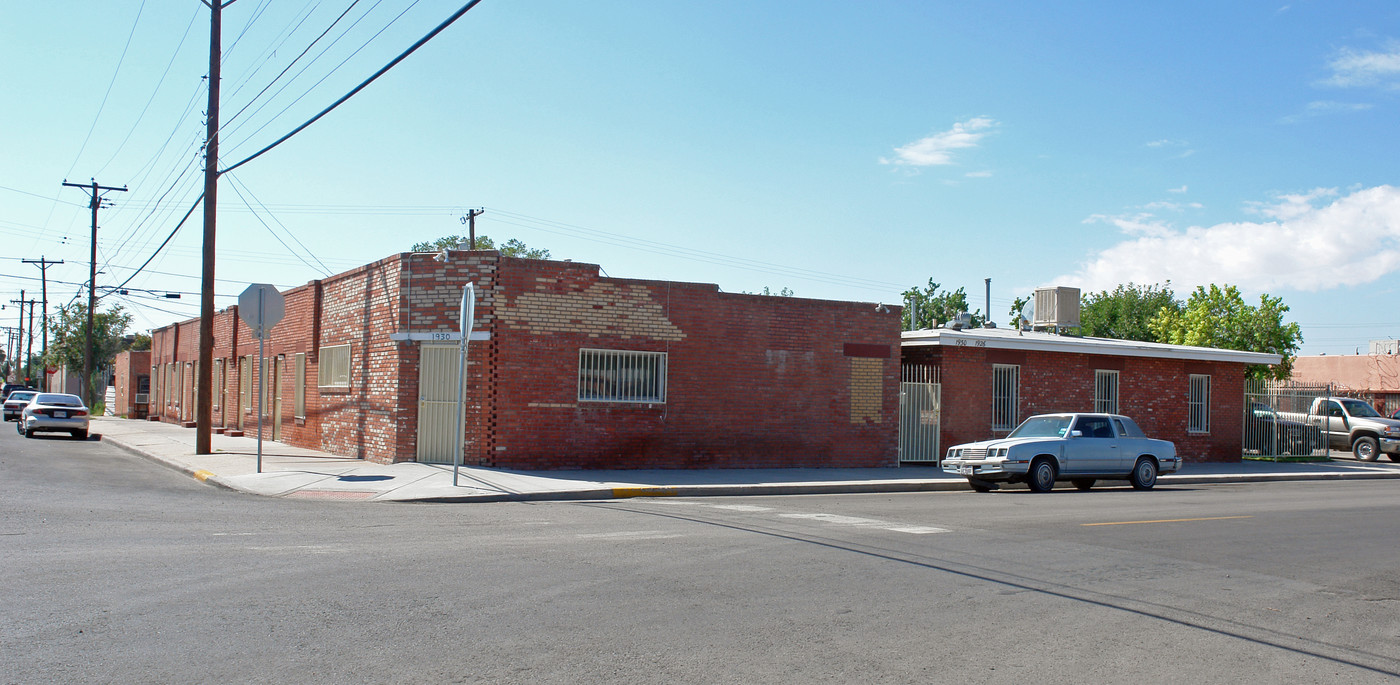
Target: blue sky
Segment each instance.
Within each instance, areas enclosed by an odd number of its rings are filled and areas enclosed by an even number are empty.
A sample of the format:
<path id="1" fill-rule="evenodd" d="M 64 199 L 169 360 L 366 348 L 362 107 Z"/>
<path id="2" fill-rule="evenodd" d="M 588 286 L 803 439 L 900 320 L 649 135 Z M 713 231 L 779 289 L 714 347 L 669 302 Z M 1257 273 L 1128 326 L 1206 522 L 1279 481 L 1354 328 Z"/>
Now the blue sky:
<path id="1" fill-rule="evenodd" d="M 1004 323 L 1011 300 L 1045 284 L 1109 290 L 1118 283 L 1171 281 L 1180 295 L 1212 281 L 1283 297 L 1305 334 L 1304 354 L 1350 354 L 1371 339 L 1400 337 L 1400 136 L 1400 6 L 1392 2 L 978 2 L 581 2 L 485 0 L 456 24 L 325 119 L 221 180 L 217 304 L 225 307 L 251 281 L 291 287 L 457 232 L 468 208 L 485 207 L 477 231 L 549 249 L 555 257 L 597 263 L 611 276 L 710 282 L 732 292 L 788 287 L 801 297 L 898 302 L 900 291 L 933 279 L 948 288 L 966 287 L 976 308 L 984 308 L 983 278 L 993 278 L 991 318 Z M 130 187 L 100 213 L 98 285 L 118 285 L 155 251 L 199 193 L 209 13 L 198 0 L 0 3 L 0 150 L 0 293 L 5 301 L 38 292 L 39 269 L 19 259 L 64 259 L 49 270 L 51 306 L 71 300 L 85 280 L 89 216 L 85 195 L 62 180 Z M 291 130 L 379 68 L 461 6 L 444 0 L 238 0 L 224 11 L 222 167 L 236 163 Z M 139 330 L 198 315 L 200 228 L 198 212 L 115 300 L 134 312 Z M 9 304 L 0 325 L 15 326 L 17 309 Z"/>

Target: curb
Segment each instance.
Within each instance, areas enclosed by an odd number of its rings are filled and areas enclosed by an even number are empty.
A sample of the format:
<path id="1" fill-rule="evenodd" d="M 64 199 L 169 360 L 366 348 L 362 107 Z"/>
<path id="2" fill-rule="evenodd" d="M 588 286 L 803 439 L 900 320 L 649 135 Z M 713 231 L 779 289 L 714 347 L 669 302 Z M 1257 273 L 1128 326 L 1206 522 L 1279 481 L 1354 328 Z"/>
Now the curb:
<path id="1" fill-rule="evenodd" d="M 804 484 L 747 484 L 601 487 L 564 490 L 488 494 L 450 495 L 397 499 L 369 498 L 370 502 L 413 503 L 474 503 L 552 501 L 615 500 L 643 497 L 721 497 L 820 494 L 852 494 L 972 491 L 964 480 L 922 480 L 918 481 L 834 482 Z M 1355 472 L 1187 475 L 1169 475 L 1158 478 L 1159 485 L 1209 485 L 1241 483 L 1400 479 L 1400 471 L 1365 471 Z M 214 473 L 168 460 L 154 453 L 99 433 L 93 433 L 95 438 L 129 453 L 190 476 L 201 482 L 229 491 L 271 497 L 283 497 L 296 494 L 295 490 L 278 495 L 262 495 L 237 486 Z"/>
<path id="2" fill-rule="evenodd" d="M 96 435 L 99 440 L 131 454 L 151 461 L 175 471 L 188 475 L 203 483 L 234 492 L 248 492 L 230 484 L 221 477 L 207 470 L 195 468 L 169 461 L 153 453 L 134 446 L 120 440 L 97 433 Z"/>

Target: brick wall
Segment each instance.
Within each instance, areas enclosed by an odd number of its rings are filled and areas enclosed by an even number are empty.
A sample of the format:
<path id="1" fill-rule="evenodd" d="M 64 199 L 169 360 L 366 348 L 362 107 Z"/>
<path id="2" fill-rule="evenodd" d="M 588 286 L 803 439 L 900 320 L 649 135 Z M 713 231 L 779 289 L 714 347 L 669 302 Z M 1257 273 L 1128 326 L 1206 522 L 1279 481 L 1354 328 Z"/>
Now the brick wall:
<path id="1" fill-rule="evenodd" d="M 470 279 L 477 287 L 474 329 L 490 338 L 469 343 L 466 391 L 465 463 L 529 469 L 838 466 L 895 466 L 897 457 L 899 309 L 868 304 L 720 293 L 715 285 L 605 278 L 596 265 L 502 257 L 494 251 L 456 252 L 444 263 L 425 255 L 398 255 L 284 293 L 286 314 L 265 344 L 264 356 L 287 360 L 278 388 L 283 442 L 384 462 L 414 460 L 418 453 L 419 364 L 424 343 L 390 339 L 393 333 L 455 332 L 462 285 Z M 667 354 L 667 401 L 650 404 L 578 400 L 580 349 L 660 352 Z M 215 424 L 253 428 L 255 393 L 239 412 L 245 357 L 257 354 L 257 342 L 233 306 L 215 316 L 215 358 L 223 360 L 224 391 L 216 399 Z M 153 331 L 153 365 L 193 373 L 181 364 L 197 359 L 197 320 Z M 348 388 L 317 388 L 320 348 L 347 343 L 352 347 Z M 306 353 L 306 416 L 295 416 L 295 355 Z M 180 421 L 183 409 L 173 400 L 159 411 L 164 420 Z M 275 402 L 269 402 L 264 422 L 272 424 Z"/>
<path id="2" fill-rule="evenodd" d="M 1119 370 L 1119 413 L 1133 418 L 1149 436 L 1173 441 L 1179 453 L 1189 461 L 1240 461 L 1242 449 L 1244 364 L 1199 361 L 960 347 L 927 346 L 905 348 L 904 361 L 940 367 L 942 387 L 941 445 L 948 446 L 1006 435 L 1006 431 L 991 431 L 993 364 L 1015 364 L 1020 366 L 1019 420 L 1038 413 L 1094 411 L 1095 370 Z M 1211 376 L 1210 426 L 1208 434 L 1188 432 L 1189 375 L 1202 374 Z"/>

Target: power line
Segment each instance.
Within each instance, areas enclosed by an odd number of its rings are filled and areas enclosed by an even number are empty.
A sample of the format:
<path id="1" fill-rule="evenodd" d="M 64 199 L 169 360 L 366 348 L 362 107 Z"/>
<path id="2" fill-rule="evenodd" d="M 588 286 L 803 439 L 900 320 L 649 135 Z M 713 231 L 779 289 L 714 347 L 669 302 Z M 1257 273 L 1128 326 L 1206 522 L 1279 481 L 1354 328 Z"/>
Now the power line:
<path id="1" fill-rule="evenodd" d="M 477 5 L 482 0 L 471 0 L 469 2 L 398 56 L 349 92 L 298 127 L 252 155 L 224 169 L 219 173 L 228 173 L 266 153 L 308 127 L 355 95 L 406 58 L 444 30 Z"/>
<path id="2" fill-rule="evenodd" d="M 101 116 L 108 98 L 117 79 L 123 62 L 131 43 L 145 5 L 145 0 L 143 0 L 138 8 L 137 16 L 133 22 L 129 35 L 105 93 L 92 123 L 69 170 L 64 176 L 71 175 L 78 162 L 81 158 Z"/>

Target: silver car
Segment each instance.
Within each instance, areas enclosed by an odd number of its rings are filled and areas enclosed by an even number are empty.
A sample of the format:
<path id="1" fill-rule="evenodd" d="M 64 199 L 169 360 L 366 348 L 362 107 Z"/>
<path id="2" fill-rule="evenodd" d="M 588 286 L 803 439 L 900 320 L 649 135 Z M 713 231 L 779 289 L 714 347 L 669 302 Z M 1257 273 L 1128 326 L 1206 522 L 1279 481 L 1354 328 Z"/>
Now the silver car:
<path id="1" fill-rule="evenodd" d="M 31 390 L 14 390 L 4 399 L 3 406 L 3 415 L 4 421 L 18 420 L 23 408 L 39 392 Z"/>
<path id="2" fill-rule="evenodd" d="M 1178 471 L 1182 464 L 1172 442 L 1148 438 L 1131 418 L 1119 415 L 1088 413 L 1038 415 L 1028 418 L 1005 438 L 953 446 L 948 450 L 943 465 L 944 472 L 965 476 L 974 491 L 985 492 L 1002 483 L 1024 482 L 1035 492 L 1049 492 L 1057 480 L 1069 480 L 1080 490 L 1089 490 L 1098 479 L 1128 479 L 1135 489 L 1151 489 L 1160 474 Z"/>
<path id="3" fill-rule="evenodd" d="M 17 428 L 18 432 L 25 437 L 32 437 L 35 432 L 66 432 L 76 439 L 86 440 L 89 432 L 89 413 L 81 398 L 76 395 L 53 393 L 39 393 L 23 408 Z"/>

